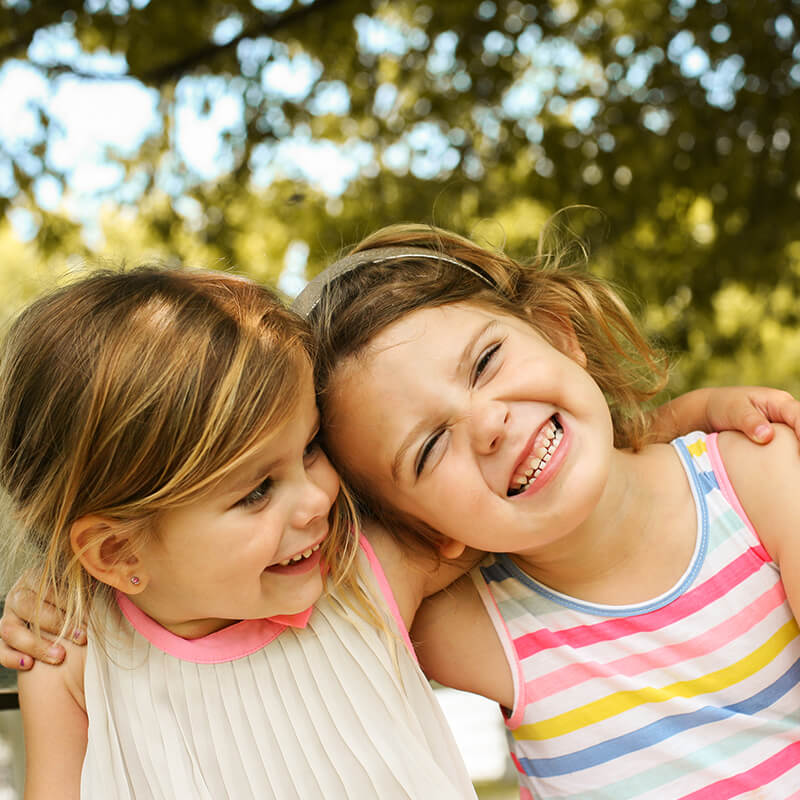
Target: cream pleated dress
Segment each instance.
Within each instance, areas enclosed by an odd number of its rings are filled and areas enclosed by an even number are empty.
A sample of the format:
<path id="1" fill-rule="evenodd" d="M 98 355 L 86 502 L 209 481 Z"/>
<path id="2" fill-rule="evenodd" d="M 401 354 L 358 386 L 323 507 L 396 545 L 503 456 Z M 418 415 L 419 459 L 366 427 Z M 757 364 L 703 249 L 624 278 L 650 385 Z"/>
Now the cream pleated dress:
<path id="1" fill-rule="evenodd" d="M 84 682 L 89 727 L 81 790 L 81 800 L 269 800 L 317 799 L 350 800 L 458 800 L 475 797 L 468 773 L 434 695 L 418 667 L 385 577 L 368 543 L 363 539 L 360 556 L 370 595 L 404 637 L 393 653 L 384 636 L 350 611 L 333 594 L 322 599 L 311 612 L 288 620 L 245 620 L 201 639 L 184 640 L 166 631 L 120 595 L 118 609 L 109 609 L 104 644 L 88 643 Z"/>

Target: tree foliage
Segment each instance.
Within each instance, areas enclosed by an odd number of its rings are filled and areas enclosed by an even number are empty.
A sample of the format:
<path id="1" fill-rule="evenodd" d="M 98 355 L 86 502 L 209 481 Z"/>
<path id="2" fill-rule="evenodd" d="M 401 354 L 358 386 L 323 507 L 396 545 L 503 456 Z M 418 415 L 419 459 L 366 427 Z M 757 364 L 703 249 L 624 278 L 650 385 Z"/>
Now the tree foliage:
<path id="1" fill-rule="evenodd" d="M 643 298 L 646 323 L 680 357 L 674 387 L 711 382 L 772 382 L 800 391 L 797 373 L 800 257 L 800 46 L 797 27 L 799 0 L 557 0 L 553 2 L 501 0 L 468 3 L 343 0 L 92 0 L 39 3 L 7 0 L 0 8 L 0 58 L 5 66 L 24 62 L 51 88 L 66 80 L 136 82 L 156 93 L 159 122 L 133 154 L 106 153 L 120 177 L 103 191 L 104 251 L 136 260 L 141 252 L 167 253 L 213 265 L 238 265 L 260 279 L 276 281 L 292 242 L 308 246 L 308 273 L 315 272 L 340 249 L 380 225 L 403 220 L 429 221 L 506 246 L 517 255 L 532 254 L 544 221 L 562 206 L 579 206 L 562 218 L 566 227 L 588 240 L 595 267 Z M 45 101 L 38 99 L 39 125 L 13 147 L 0 142 L 0 204 L 7 213 L 26 209 L 37 228 L 35 244 L 44 260 L 90 249 L 76 234 L 79 214 L 68 208 L 72 178 L 52 155 L 58 134 Z M 202 119 L 232 101 L 239 113 L 221 132 L 215 175 L 203 174 L 180 149 L 180 109 L 191 104 Z M 353 174 L 336 189 L 325 188 L 326 171 L 339 152 L 352 157 Z M 37 186 L 45 178 L 62 186 L 62 207 L 45 210 L 37 199 Z M 78 41 L 81 53 L 66 55 L 47 42 L 63 36 Z M 293 141 L 318 155 L 294 163 L 286 156 Z M 305 74 L 302 86 L 288 77 Z"/>

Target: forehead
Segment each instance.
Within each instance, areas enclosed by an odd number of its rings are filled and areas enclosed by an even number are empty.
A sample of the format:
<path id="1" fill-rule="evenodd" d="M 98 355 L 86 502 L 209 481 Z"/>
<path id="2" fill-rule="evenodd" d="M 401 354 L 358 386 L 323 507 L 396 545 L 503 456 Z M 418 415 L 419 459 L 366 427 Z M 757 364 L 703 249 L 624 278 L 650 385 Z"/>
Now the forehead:
<path id="1" fill-rule="evenodd" d="M 394 357 L 397 351 L 420 349 L 432 360 L 442 354 L 449 353 L 455 348 L 463 347 L 465 336 L 505 316 L 482 307 L 464 303 L 457 303 L 416 310 L 397 320 L 375 335 L 364 353 L 364 359 L 367 363 L 384 355 Z"/>
<path id="2" fill-rule="evenodd" d="M 336 458 L 361 472 L 363 467 L 385 469 L 390 463 L 398 442 L 415 422 L 437 412 L 443 400 L 443 383 L 452 380 L 461 368 L 466 346 L 477 334 L 494 321 L 494 316 L 484 310 L 466 306 L 449 305 L 415 311 L 382 330 L 359 355 L 348 359 L 339 366 L 326 407 L 327 437 Z"/>
<path id="3" fill-rule="evenodd" d="M 339 406 L 343 396 L 347 396 L 357 384 L 361 393 L 374 382 L 384 385 L 389 382 L 397 393 L 408 389 L 419 390 L 420 384 L 439 376 L 453 376 L 464 367 L 470 352 L 470 345 L 480 339 L 482 333 L 500 322 L 519 324 L 515 317 L 464 302 L 415 310 L 379 331 L 361 351 L 341 361 L 337 366 L 330 386 L 329 405 Z"/>

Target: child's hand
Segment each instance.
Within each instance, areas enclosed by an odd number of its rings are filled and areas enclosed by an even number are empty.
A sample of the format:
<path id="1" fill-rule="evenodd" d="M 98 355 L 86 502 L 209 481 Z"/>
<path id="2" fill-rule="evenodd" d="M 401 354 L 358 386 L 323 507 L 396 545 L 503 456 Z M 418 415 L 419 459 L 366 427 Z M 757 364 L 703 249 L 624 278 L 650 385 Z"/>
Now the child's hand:
<path id="1" fill-rule="evenodd" d="M 771 423 L 782 422 L 793 429 L 796 436 L 800 439 L 800 404 L 789 392 L 763 387 L 722 387 L 698 389 L 682 395 L 654 410 L 651 419 L 651 430 L 655 439 L 666 442 L 676 437 L 698 429 L 707 432 L 734 430 L 742 433 L 755 443 L 763 444 L 768 442 L 775 436 Z"/>
<path id="2" fill-rule="evenodd" d="M 36 636 L 26 622 L 33 616 L 35 599 L 33 592 L 23 576 L 14 586 L 6 598 L 4 611 L 0 623 L 0 664 L 10 669 L 25 670 L 30 669 L 36 659 L 58 665 L 66 657 L 64 648 L 49 638 Z M 59 609 L 48 602 L 42 606 L 40 622 L 43 633 L 57 634 L 60 630 L 63 617 Z M 72 640 L 79 644 L 85 644 L 85 632 L 76 632 Z"/>
<path id="3" fill-rule="evenodd" d="M 783 423 L 792 428 L 796 436 L 800 439 L 800 402 L 787 392 L 765 387 L 725 387 L 721 388 L 701 390 L 709 393 L 706 403 L 707 431 L 737 430 L 743 433 L 754 442 L 762 444 L 771 441 L 774 435 L 773 427 L 770 422 Z"/>

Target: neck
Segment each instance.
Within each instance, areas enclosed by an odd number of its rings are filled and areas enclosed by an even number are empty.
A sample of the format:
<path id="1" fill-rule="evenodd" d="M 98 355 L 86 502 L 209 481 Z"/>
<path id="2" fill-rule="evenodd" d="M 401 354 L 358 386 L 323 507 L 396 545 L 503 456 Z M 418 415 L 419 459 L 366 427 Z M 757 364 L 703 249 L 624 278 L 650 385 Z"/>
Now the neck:
<path id="1" fill-rule="evenodd" d="M 166 630 L 184 639 L 196 639 L 204 637 L 231 625 L 235 624 L 238 620 L 210 618 L 206 619 L 174 619 L 159 612 L 143 593 L 139 595 L 126 595 L 132 604 Z"/>
<path id="2" fill-rule="evenodd" d="M 654 445 L 635 452 L 614 450 L 608 481 L 596 506 L 581 525 L 542 551 L 512 556 L 515 562 L 532 577 L 559 592 L 591 602 L 613 605 L 633 604 L 649 600 L 670 589 L 684 572 L 692 556 L 697 535 L 695 511 L 688 482 L 677 455 L 669 445 Z"/>

